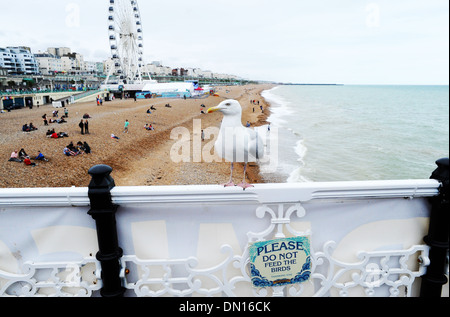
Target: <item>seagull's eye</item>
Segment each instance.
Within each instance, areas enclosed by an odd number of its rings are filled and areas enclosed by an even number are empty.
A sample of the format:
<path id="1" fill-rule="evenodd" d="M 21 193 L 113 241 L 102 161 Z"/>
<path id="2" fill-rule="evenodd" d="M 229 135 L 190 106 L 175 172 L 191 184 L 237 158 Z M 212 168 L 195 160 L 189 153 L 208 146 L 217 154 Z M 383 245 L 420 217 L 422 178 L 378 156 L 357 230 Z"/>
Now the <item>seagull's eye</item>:
<path id="1" fill-rule="evenodd" d="M 226 103 L 226 106 L 229 106 L 227 107 L 231 106 L 231 103 Z"/>

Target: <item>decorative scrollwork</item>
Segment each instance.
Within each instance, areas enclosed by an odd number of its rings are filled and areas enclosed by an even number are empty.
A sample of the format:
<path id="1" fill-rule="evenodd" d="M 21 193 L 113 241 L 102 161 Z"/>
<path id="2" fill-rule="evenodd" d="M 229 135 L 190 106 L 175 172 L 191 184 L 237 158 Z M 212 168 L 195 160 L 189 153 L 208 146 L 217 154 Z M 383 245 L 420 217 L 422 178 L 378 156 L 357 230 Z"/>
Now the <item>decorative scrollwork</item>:
<path id="1" fill-rule="evenodd" d="M 419 252 L 421 258 L 428 258 L 429 247 L 425 246 L 414 246 L 407 250 L 360 252 L 358 256 L 361 261 L 354 263 L 346 263 L 335 259 L 332 255 L 336 245 L 336 242 L 328 242 L 324 247 L 324 252 L 317 252 L 315 255 L 318 266 L 328 266 L 327 274 L 314 273 L 312 277 L 321 281 L 321 288 L 317 291 L 316 296 L 327 296 L 331 290 L 338 290 L 338 294 L 343 297 L 350 296 L 350 291 L 358 288 L 363 290 L 366 296 L 376 296 L 376 290 L 385 287 L 389 287 L 389 296 L 401 296 L 400 287 L 405 288 L 404 296 L 411 296 L 412 285 L 416 278 L 425 274 L 425 266 L 420 264 L 418 272 L 410 268 L 407 263 L 412 257 L 414 260 Z M 351 278 L 346 280 L 345 276 L 350 274 Z"/>
<path id="2" fill-rule="evenodd" d="M 99 290 L 102 285 L 100 278 L 100 265 L 94 258 L 89 258 L 77 263 L 36 263 L 26 262 L 22 268 L 22 274 L 14 274 L 0 271 L 0 296 L 23 297 L 91 297 L 94 291 Z"/>
<path id="3" fill-rule="evenodd" d="M 323 245 L 323 251 L 315 252 L 311 249 L 311 254 L 305 266 L 296 278 L 302 280 L 309 279 L 308 283 L 292 285 L 273 285 L 261 277 L 259 283 L 260 288 L 252 288 L 251 270 L 258 270 L 250 264 L 248 245 L 242 255 L 234 254 L 233 250 L 229 245 L 222 246 L 222 251 L 227 257 L 222 263 L 207 269 L 196 269 L 198 261 L 195 257 L 182 260 L 141 260 L 134 256 L 127 256 L 122 259 L 123 268 L 135 265 L 141 273 L 134 277 L 134 283 L 131 277 L 124 274 L 124 285 L 135 292 L 137 296 L 190 296 L 194 294 L 202 296 L 239 296 L 240 287 L 250 289 L 254 297 L 279 296 L 353 296 L 354 290 L 362 288 L 362 295 L 369 296 L 376 296 L 379 289 L 388 289 L 388 296 L 411 296 L 412 285 L 416 278 L 423 275 L 428 262 L 428 254 L 429 248 L 425 246 L 414 246 L 407 250 L 400 250 L 377 252 L 362 252 L 357 255 L 359 260 L 354 263 L 346 263 L 336 259 L 332 256 L 337 244 L 333 241 L 329 241 Z M 269 226 L 261 232 L 251 232 L 247 234 L 249 244 L 274 238 L 285 238 L 285 232 L 297 236 L 305 236 L 312 235 L 312 231 L 302 232 L 297 231 L 291 226 L 294 215 L 301 219 L 307 213 L 301 204 L 279 204 L 273 209 L 267 205 L 263 205 L 256 210 L 256 216 L 261 220 L 268 214 L 271 218 Z M 182 265 L 186 274 L 182 276 L 173 276 L 173 267 Z M 418 270 L 415 271 L 407 266 L 416 257 L 421 259 Z M 151 277 L 151 273 L 159 270 L 161 277 Z M 239 273 L 229 274 L 230 267 L 237 269 Z M 258 276 L 256 271 L 252 276 Z"/>

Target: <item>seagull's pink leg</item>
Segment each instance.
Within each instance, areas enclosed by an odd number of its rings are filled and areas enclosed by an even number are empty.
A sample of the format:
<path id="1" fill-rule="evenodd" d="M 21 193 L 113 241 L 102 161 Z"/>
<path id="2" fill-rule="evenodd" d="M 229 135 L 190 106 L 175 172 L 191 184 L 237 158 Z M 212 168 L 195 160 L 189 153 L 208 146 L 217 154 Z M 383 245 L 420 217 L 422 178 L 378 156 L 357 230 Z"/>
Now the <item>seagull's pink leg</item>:
<path id="1" fill-rule="evenodd" d="M 222 184 L 222 186 L 227 187 L 232 187 L 237 186 L 234 183 L 232 177 L 233 179 L 234 163 L 231 163 L 231 173 L 229 182 L 225 184 Z"/>
<path id="2" fill-rule="evenodd" d="M 238 186 L 244 189 L 245 190 L 249 188 L 253 188 L 254 186 L 250 184 L 249 185 L 246 181 L 246 177 L 247 163 L 245 163 L 244 168 L 244 178 L 242 182 Z"/>

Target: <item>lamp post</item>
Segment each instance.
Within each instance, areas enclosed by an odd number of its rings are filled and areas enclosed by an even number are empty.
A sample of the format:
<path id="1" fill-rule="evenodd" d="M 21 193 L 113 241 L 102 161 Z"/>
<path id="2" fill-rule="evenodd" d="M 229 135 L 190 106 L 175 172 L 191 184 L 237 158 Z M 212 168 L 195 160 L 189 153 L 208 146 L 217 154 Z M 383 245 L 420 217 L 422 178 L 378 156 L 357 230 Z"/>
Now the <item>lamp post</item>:
<path id="1" fill-rule="evenodd" d="M 430 218 L 429 233 L 424 239 L 425 243 L 430 247 L 430 251 L 429 256 L 430 260 L 430 264 L 427 269 L 427 273 L 422 278 L 420 297 L 441 297 L 443 284 L 444 285 L 449 281 L 445 274 L 446 273 L 449 245 L 449 181 L 449 159 L 445 158 L 437 161 L 438 168 L 432 174 L 431 179 L 435 179 L 441 182 L 440 194 L 430 200 L 432 206 Z"/>
<path id="2" fill-rule="evenodd" d="M 101 276 L 103 283 L 101 294 L 104 297 L 122 297 L 125 291 L 122 285 L 120 274 L 121 269 L 120 260 L 123 255 L 123 250 L 119 247 L 116 220 L 115 215 L 119 206 L 113 203 L 111 197 L 111 191 L 115 186 L 115 182 L 111 176 L 112 168 L 105 165 L 98 165 L 90 168 L 89 173 L 92 177 L 88 193 L 91 205 L 91 209 L 88 213 L 96 222 L 99 251 L 96 256 L 97 260 L 101 262 L 102 271 Z"/>

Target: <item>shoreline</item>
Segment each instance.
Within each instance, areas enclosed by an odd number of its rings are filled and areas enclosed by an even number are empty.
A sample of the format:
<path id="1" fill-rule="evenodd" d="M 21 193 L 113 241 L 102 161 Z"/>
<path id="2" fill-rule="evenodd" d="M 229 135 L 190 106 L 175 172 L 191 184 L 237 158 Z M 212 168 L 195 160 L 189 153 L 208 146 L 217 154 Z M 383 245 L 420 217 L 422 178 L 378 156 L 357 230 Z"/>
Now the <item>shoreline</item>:
<path id="1" fill-rule="evenodd" d="M 170 151 L 176 141 L 170 138 L 173 128 L 182 127 L 188 129 L 191 135 L 191 144 L 194 137 L 193 120 L 201 120 L 201 127 L 219 127 L 222 120 L 222 114 L 205 115 L 200 113 L 202 103 L 207 108 L 218 105 L 223 99 L 237 99 L 243 107 L 243 123 L 250 121 L 253 127 L 265 124 L 270 114 L 270 104 L 260 95 L 264 91 L 272 88 L 276 85 L 263 84 L 243 86 L 218 87 L 219 97 L 209 96 L 203 99 L 167 99 L 129 100 L 117 100 L 98 106 L 93 102 L 68 105 L 69 117 L 65 124 L 51 124 L 47 127 L 43 125 L 42 115 L 46 113 L 49 119 L 54 108 L 50 106 L 27 108 L 0 115 L 0 153 L 2 158 L 0 164 L 0 188 L 71 187 L 87 187 L 91 179 L 87 171 L 95 165 L 104 164 L 113 167 L 112 175 L 117 186 L 155 186 L 209 184 L 219 184 L 228 180 L 230 169 L 230 163 L 211 163 L 199 162 L 175 163 L 170 160 Z M 30 157 L 35 157 L 40 150 L 49 158 L 50 162 L 37 162 L 37 167 L 29 167 L 22 163 L 8 162 L 11 152 L 23 148 Z M 92 154 L 85 154 L 74 157 L 63 156 L 63 148 L 70 142 L 77 143 L 78 141 L 87 142 L 93 150 Z M 257 164 L 249 164 L 247 174 L 249 183 L 264 183 Z M 88 113 L 93 117 L 89 120 L 91 135 L 81 135 L 78 125 L 84 113 Z M 69 137 L 55 140 L 46 138 L 45 134 L 48 128 L 55 128 L 56 132 L 67 132 Z M 252 99 L 259 100 L 264 107 L 265 113 L 252 112 L 250 103 Z M 28 133 L 20 131 L 23 124 L 34 122 L 39 131 Z M 243 174 L 243 164 L 237 164 L 234 175 L 235 183 L 241 182 Z M 123 125 L 127 118 L 130 122 L 130 134 L 123 133 Z M 152 123 L 156 131 L 147 131 L 143 128 L 146 123 Z M 146 111 L 152 104 L 158 109 L 149 116 Z M 119 136 L 120 140 L 110 139 L 111 132 Z M 205 140 L 204 147 L 212 140 Z M 64 113 L 63 109 L 59 109 L 59 114 Z M 168 102 L 172 107 L 166 108 Z"/>

